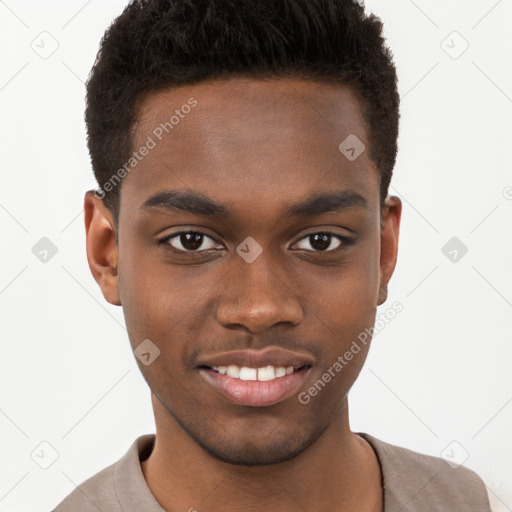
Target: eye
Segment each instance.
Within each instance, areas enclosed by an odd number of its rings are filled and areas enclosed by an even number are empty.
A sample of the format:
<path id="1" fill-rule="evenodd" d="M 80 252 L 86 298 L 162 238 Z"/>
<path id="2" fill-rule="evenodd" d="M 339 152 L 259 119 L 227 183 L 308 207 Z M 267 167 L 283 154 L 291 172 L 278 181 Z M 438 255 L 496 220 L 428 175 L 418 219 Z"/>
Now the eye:
<path id="1" fill-rule="evenodd" d="M 168 236 L 158 241 L 159 246 L 163 244 L 170 246 L 177 252 L 185 252 L 194 253 L 209 251 L 218 249 L 219 243 L 211 237 L 202 232 L 192 231 L 182 231 Z M 310 234 L 304 237 L 293 245 L 302 244 L 298 249 L 314 252 L 335 252 L 347 250 L 354 242 L 351 238 L 332 232 L 320 232 Z"/>
<path id="2" fill-rule="evenodd" d="M 321 232 L 310 234 L 303 238 L 298 243 L 303 243 L 303 247 L 298 247 L 301 249 L 316 252 L 334 252 L 337 250 L 346 250 L 353 242 L 353 240 L 345 236 L 330 232 Z"/>
<path id="3" fill-rule="evenodd" d="M 215 249 L 218 244 L 214 239 L 203 233 L 199 232 L 187 231 L 189 232 L 180 232 L 166 237 L 158 242 L 158 245 L 165 244 L 169 245 L 178 251 L 185 252 L 200 252 Z"/>

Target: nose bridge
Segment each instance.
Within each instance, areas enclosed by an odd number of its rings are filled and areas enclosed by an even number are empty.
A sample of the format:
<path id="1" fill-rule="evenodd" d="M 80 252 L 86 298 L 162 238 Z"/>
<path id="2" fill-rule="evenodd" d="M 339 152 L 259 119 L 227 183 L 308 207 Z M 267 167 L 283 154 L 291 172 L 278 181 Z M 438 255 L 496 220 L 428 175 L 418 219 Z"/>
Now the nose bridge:
<path id="1" fill-rule="evenodd" d="M 255 259 L 247 258 L 237 255 L 233 264 L 237 267 L 229 274 L 218 303 L 217 312 L 218 321 L 225 326 L 237 324 L 243 325 L 252 332 L 261 332 L 278 323 L 288 323 L 296 325 L 302 320 L 302 309 L 299 299 L 293 291 L 281 266 L 277 266 L 276 259 L 272 257 L 271 250 L 262 250 Z M 238 250 L 244 249 L 255 250 L 249 246 L 242 244 Z"/>

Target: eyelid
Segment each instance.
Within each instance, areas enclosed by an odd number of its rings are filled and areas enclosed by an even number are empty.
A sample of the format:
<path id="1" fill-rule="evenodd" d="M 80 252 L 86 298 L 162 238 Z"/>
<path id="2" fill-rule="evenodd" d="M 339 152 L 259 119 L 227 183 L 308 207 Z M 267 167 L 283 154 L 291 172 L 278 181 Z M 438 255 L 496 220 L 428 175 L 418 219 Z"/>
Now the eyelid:
<path id="1" fill-rule="evenodd" d="M 292 244 L 292 246 L 305 239 L 316 234 L 326 234 L 338 239 L 341 244 L 339 248 L 323 251 L 314 251 L 307 249 L 297 249 L 299 250 L 318 254 L 333 253 L 347 249 L 347 246 L 353 244 L 355 240 L 350 237 L 341 234 L 328 229 L 323 230 L 321 229 L 316 230 L 303 235 Z M 169 240 L 173 239 L 183 234 L 196 234 L 210 239 L 217 244 L 222 245 L 222 242 L 220 242 L 204 231 L 193 229 L 185 229 L 172 233 L 157 241 L 158 245 L 165 244 L 169 245 L 176 253 L 186 253 L 199 254 L 204 252 L 215 251 L 220 249 L 214 249 L 194 250 L 186 251 L 174 248 L 168 244 Z"/>
<path id="2" fill-rule="evenodd" d="M 191 251 L 186 251 L 174 248 L 170 245 L 169 241 L 182 235 L 183 234 L 195 234 L 204 237 L 208 238 L 217 244 L 221 245 L 222 243 L 217 240 L 212 236 L 208 234 L 203 231 L 194 229 L 185 229 L 180 231 L 169 234 L 162 238 L 157 241 L 158 246 L 163 245 L 169 245 L 172 249 L 174 251 L 178 253 L 194 253 L 196 254 L 204 252 L 213 251 L 219 249 L 210 249 Z"/>
<path id="3" fill-rule="evenodd" d="M 319 254 L 323 254 L 336 253 L 347 249 L 349 245 L 352 245 L 355 241 L 354 239 L 345 235 L 327 229 L 325 230 L 321 230 L 310 232 L 304 235 L 291 245 L 294 245 L 303 240 L 307 238 L 316 234 L 326 234 L 331 236 L 339 240 L 340 246 L 334 249 L 322 251 L 314 251 L 307 249 L 300 249 L 298 250 Z"/>

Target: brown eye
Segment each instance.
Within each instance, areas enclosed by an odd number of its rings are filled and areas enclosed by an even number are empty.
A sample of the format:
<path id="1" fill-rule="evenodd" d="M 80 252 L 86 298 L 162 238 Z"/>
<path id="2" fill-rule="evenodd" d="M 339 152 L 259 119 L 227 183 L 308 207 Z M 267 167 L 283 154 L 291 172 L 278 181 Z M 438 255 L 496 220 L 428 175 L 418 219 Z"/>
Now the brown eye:
<path id="1" fill-rule="evenodd" d="M 333 252 L 346 249 L 349 245 L 353 244 L 353 240 L 338 234 L 329 232 L 318 232 L 320 233 L 309 234 L 298 242 L 298 244 L 302 243 L 302 247 L 297 247 L 300 249 L 316 252 Z"/>
<path id="2" fill-rule="evenodd" d="M 164 243 L 169 245 L 177 251 L 186 252 L 199 252 L 214 249 L 216 248 L 217 244 L 213 239 L 205 234 L 197 232 L 180 232 L 167 237 L 159 242 L 159 245 Z M 201 248 L 201 251 L 197 250 Z"/>

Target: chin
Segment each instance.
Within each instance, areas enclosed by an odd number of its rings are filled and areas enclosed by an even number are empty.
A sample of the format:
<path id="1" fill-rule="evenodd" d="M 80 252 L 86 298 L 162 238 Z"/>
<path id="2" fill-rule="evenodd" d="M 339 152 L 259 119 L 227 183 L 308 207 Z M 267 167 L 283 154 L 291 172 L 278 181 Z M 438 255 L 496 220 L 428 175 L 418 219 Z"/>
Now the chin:
<path id="1" fill-rule="evenodd" d="M 287 440 L 278 442 L 273 439 L 269 444 L 268 440 L 263 446 L 244 439 L 237 443 L 231 442 L 225 445 L 220 443 L 204 443 L 199 440 L 195 441 L 211 456 L 219 460 L 233 465 L 246 466 L 252 466 L 276 464 L 290 460 L 294 458 L 307 448 L 311 443 L 308 441 L 301 444 L 291 443 Z"/>
<path id="2" fill-rule="evenodd" d="M 236 413 L 231 412 L 226 414 L 203 407 L 183 408 L 171 407 L 172 400 L 159 400 L 167 412 L 181 428 L 202 450 L 215 459 L 229 464 L 241 466 L 252 466 L 276 464 L 294 459 L 315 442 L 326 430 L 332 418 L 321 418 L 315 410 L 311 410 L 299 417 L 294 412 L 286 414 L 282 418 L 261 411 L 257 415 L 255 410 L 247 411 Z"/>
<path id="3" fill-rule="evenodd" d="M 271 429 L 263 429 L 257 426 L 255 430 L 241 428 L 236 431 L 226 429 L 222 431 L 215 429 L 185 429 L 190 437 L 207 453 L 215 459 L 234 465 L 245 466 L 252 466 L 276 464 L 288 461 L 298 456 L 317 440 L 326 428 L 318 428 L 318 426 L 309 425 L 310 428 L 305 427 L 304 422 L 301 427 L 299 422 L 294 422 L 288 430 L 281 428 L 276 430 L 275 423 Z"/>

